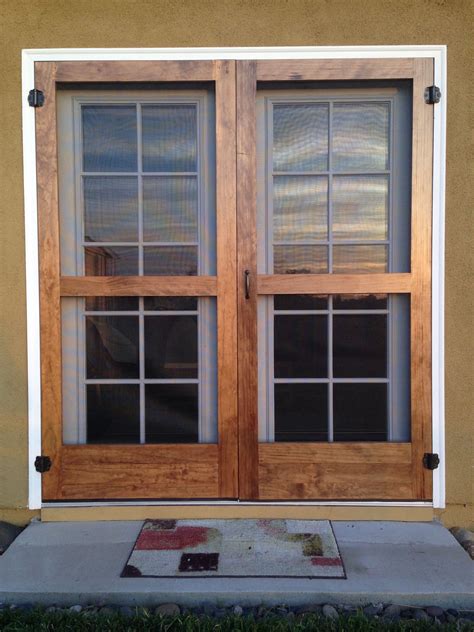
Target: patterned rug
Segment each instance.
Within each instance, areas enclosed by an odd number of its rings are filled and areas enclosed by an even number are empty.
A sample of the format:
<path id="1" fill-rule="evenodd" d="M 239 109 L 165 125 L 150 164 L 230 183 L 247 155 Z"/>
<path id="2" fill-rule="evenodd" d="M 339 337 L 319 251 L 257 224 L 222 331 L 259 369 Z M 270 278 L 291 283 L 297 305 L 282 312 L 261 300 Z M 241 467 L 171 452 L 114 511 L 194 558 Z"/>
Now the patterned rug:
<path id="1" fill-rule="evenodd" d="M 121 577 L 295 577 L 318 578 L 346 578 L 344 568 L 330 521 L 290 520 L 237 520 L 148 520 L 144 523 Z"/>

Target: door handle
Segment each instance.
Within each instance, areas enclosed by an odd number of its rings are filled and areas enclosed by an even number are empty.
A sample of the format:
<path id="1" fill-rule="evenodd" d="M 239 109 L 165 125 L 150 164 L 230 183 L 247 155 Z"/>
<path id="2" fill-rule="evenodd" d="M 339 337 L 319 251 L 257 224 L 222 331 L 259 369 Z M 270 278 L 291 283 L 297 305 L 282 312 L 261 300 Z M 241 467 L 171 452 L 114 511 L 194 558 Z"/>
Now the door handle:
<path id="1" fill-rule="evenodd" d="M 249 269 L 244 271 L 245 289 L 245 299 L 249 299 L 250 297 L 250 273 Z"/>

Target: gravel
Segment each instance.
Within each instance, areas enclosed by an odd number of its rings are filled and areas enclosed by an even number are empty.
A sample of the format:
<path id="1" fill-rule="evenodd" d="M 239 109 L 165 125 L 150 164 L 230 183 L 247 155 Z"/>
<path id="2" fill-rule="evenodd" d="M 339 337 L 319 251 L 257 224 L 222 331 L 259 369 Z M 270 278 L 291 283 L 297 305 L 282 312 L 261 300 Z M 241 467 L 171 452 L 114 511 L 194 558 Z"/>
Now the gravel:
<path id="1" fill-rule="evenodd" d="M 69 612 L 78 616 L 85 617 L 120 614 L 126 617 L 131 617 L 136 614 L 151 613 L 162 616 L 174 617 L 184 613 L 207 616 L 222 619 L 228 616 L 245 617 L 250 616 L 260 619 L 268 616 L 291 620 L 306 617 L 311 614 L 335 621 L 341 616 L 352 616 L 360 611 L 366 618 L 394 622 L 401 620 L 408 621 L 424 621 L 435 626 L 445 623 L 455 623 L 460 631 L 464 626 L 471 625 L 474 621 L 474 611 L 461 611 L 452 608 L 444 609 L 438 606 L 430 605 L 422 607 L 411 607 L 394 604 L 371 603 L 357 608 L 347 604 L 313 604 L 297 607 L 289 607 L 285 605 L 249 608 L 238 604 L 226 607 L 206 602 L 198 608 L 181 608 L 177 603 L 166 603 L 158 605 L 153 609 L 141 607 L 135 607 L 115 605 L 93 604 L 86 606 L 75 604 L 64 606 L 52 605 L 44 610 L 48 613 Z M 34 604 L 1 604 L 0 609 L 26 611 L 35 608 Z"/>

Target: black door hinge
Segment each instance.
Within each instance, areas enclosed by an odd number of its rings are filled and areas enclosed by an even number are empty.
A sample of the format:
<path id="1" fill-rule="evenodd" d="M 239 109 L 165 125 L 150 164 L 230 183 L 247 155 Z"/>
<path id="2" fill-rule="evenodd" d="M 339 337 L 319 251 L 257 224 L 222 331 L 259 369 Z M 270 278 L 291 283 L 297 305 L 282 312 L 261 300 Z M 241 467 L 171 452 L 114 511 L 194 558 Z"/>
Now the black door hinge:
<path id="1" fill-rule="evenodd" d="M 31 107 L 41 107 L 44 105 L 44 101 L 45 99 L 43 91 L 39 90 L 35 88 L 35 89 L 30 90 L 28 96 L 28 102 Z"/>
<path id="2" fill-rule="evenodd" d="M 44 473 L 50 470 L 52 466 L 52 462 L 49 456 L 37 456 L 34 463 L 36 471 L 40 473 Z"/>
<path id="3" fill-rule="evenodd" d="M 436 453 L 425 453 L 423 459 L 423 464 L 426 469 L 433 470 L 438 468 L 440 462 L 439 455 Z"/>
<path id="4" fill-rule="evenodd" d="M 441 98 L 441 92 L 438 86 L 433 85 L 426 88 L 424 93 L 425 103 L 428 104 L 435 104 L 440 102 Z"/>

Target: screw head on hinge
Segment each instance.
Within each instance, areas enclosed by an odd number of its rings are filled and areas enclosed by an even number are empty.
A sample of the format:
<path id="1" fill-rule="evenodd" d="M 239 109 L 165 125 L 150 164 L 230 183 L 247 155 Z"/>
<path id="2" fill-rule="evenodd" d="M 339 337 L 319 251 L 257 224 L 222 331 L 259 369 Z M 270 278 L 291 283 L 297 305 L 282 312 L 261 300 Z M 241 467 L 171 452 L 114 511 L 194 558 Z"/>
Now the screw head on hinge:
<path id="1" fill-rule="evenodd" d="M 32 107 L 36 108 L 44 106 L 44 101 L 45 99 L 43 91 L 39 90 L 35 88 L 29 91 L 28 98 L 28 104 Z"/>

